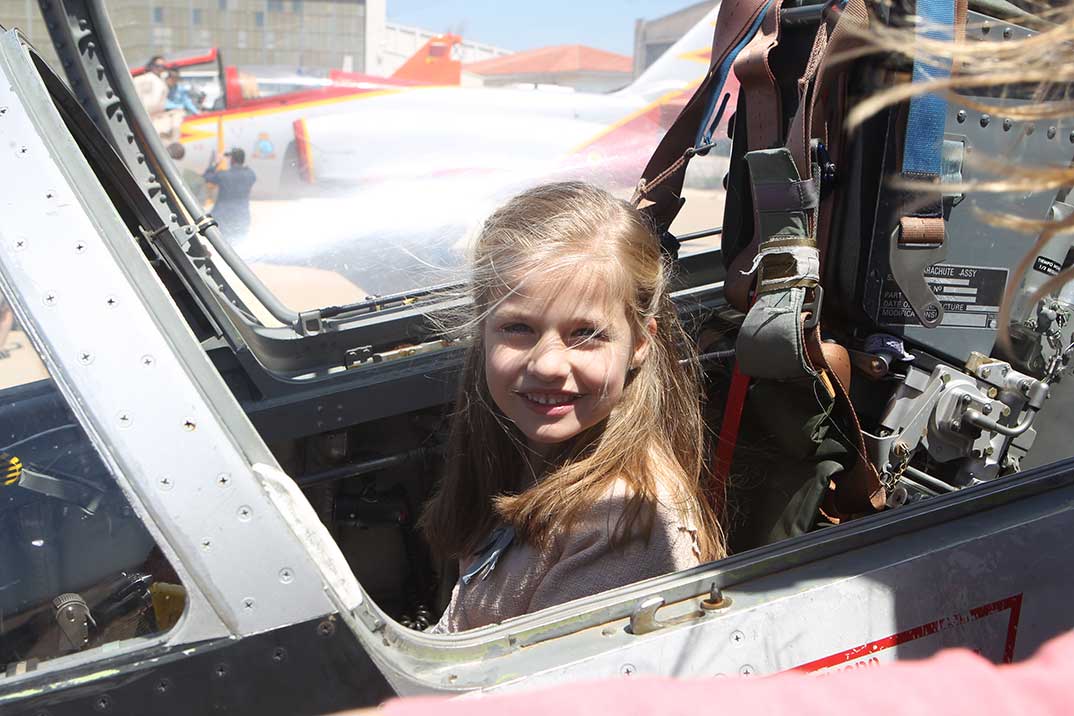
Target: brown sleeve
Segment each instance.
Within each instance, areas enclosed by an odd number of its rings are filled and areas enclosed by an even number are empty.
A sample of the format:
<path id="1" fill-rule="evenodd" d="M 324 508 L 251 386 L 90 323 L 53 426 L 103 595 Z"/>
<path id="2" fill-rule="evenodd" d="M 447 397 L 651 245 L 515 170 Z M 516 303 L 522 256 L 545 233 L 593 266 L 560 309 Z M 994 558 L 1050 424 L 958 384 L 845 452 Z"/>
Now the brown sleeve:
<path id="1" fill-rule="evenodd" d="M 611 540 L 626 501 L 625 496 L 613 494 L 603 499 L 567 533 L 557 539 L 557 548 L 561 550 L 559 558 L 542 579 L 534 593 L 528 611 L 534 611 L 646 579 L 699 565 L 694 536 L 674 512 L 659 505 L 656 510 L 652 530 L 648 539 L 640 535 L 617 547 L 613 547 Z"/>

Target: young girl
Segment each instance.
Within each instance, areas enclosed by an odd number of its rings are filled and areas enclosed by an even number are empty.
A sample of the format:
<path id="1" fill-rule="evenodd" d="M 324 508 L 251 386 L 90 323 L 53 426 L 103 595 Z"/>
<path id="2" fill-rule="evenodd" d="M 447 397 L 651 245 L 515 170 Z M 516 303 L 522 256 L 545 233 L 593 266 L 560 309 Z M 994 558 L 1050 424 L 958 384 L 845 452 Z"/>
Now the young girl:
<path id="1" fill-rule="evenodd" d="M 723 536 L 700 483 L 704 442 L 697 363 L 668 296 L 668 272 L 657 241 L 639 211 L 603 191 L 582 183 L 567 182 L 533 188 L 509 201 L 486 221 L 473 253 L 470 322 L 473 340 L 465 361 L 443 482 L 425 510 L 420 524 L 436 555 L 459 560 L 460 574 L 448 608 L 433 631 L 460 632 L 724 556 Z"/>

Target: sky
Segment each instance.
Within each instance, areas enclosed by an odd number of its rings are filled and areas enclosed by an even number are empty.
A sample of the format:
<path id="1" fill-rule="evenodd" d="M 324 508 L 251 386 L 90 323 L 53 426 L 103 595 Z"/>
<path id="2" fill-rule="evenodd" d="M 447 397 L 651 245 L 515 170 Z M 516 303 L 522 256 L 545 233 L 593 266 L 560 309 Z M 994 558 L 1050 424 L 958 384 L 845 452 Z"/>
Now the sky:
<path id="1" fill-rule="evenodd" d="M 656 18 L 694 4 L 694 0 L 531 0 L 506 2 L 502 0 L 387 0 L 387 15 L 390 22 L 442 32 L 457 32 L 467 40 L 484 43 L 516 51 L 561 44 L 582 44 L 632 56 L 635 20 Z"/>

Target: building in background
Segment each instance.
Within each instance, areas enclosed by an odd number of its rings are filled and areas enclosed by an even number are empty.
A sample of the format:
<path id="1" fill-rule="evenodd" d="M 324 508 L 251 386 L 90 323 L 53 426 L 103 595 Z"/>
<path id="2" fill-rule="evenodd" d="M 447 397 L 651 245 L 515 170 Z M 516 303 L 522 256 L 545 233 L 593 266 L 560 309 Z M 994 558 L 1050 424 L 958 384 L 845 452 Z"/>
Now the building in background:
<path id="1" fill-rule="evenodd" d="M 374 71 L 386 21 L 386 0 L 108 0 L 107 9 L 128 63 L 132 65 L 142 64 L 155 54 L 167 54 L 197 48 L 218 47 L 226 63 L 239 66 L 270 65 L 316 69 L 343 69 L 360 72 Z M 20 27 L 51 63 L 56 60 L 36 2 L 31 0 L 0 0 L 0 23 Z"/>
<path id="2" fill-rule="evenodd" d="M 536 49 L 463 65 L 463 84 L 482 84 L 486 86 L 527 85 L 558 85 L 589 92 L 609 92 L 626 86 L 632 80 L 632 61 L 630 57 L 581 45 L 564 45 Z"/>
<path id="3" fill-rule="evenodd" d="M 706 1 L 699 2 L 667 15 L 649 20 L 637 19 L 635 26 L 633 68 L 633 77 L 637 77 L 689 30 L 701 20 L 703 16 L 717 6 L 719 2 Z"/>

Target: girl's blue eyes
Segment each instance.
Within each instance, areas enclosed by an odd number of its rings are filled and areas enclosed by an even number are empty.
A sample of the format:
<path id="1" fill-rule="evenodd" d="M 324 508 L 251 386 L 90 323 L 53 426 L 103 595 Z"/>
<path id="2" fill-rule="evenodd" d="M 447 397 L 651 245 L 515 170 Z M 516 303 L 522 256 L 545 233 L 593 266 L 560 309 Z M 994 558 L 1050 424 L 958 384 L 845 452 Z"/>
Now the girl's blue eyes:
<path id="1" fill-rule="evenodd" d="M 608 336 L 607 332 L 593 327 L 585 327 L 576 329 L 572 332 L 571 337 L 579 342 L 596 340 L 601 341 L 607 340 Z M 527 335 L 533 332 L 531 328 L 526 324 L 522 323 L 509 323 L 501 327 L 501 332 L 513 335 Z"/>
<path id="2" fill-rule="evenodd" d="M 577 329 L 572 333 L 572 337 L 576 338 L 580 338 L 584 340 L 607 340 L 607 332 L 594 328 L 588 327 Z"/>
<path id="3" fill-rule="evenodd" d="M 529 332 L 529 327 L 524 324 L 518 323 L 513 323 L 502 326 L 500 330 L 505 333 L 514 334 L 523 334 Z"/>

